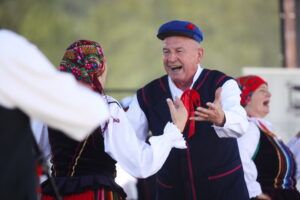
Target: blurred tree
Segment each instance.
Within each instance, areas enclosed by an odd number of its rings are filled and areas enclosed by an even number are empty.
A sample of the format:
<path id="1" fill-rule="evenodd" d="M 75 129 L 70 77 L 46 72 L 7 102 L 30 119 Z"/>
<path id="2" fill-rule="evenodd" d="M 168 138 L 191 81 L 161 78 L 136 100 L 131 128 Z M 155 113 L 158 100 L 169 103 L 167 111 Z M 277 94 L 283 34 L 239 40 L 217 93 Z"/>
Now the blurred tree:
<path id="1" fill-rule="evenodd" d="M 19 32 L 19 29 L 22 23 L 22 17 L 25 16 L 29 9 L 30 9 L 31 5 L 35 0 L 23 0 L 21 4 L 19 0 L 0 0 L 0 23 L 1 27 L 11 29 L 15 31 L 15 32 Z"/>
<path id="2" fill-rule="evenodd" d="M 221 70 L 233 76 L 239 75 L 242 66 L 268 66 L 272 67 L 279 66 L 281 62 L 279 28 L 278 1 L 268 1 L 254 0 L 250 1 L 232 0 L 205 0 L 201 1 L 191 0 L 182 1 L 178 0 L 87 0 L 83 1 L 65 0 L 0 0 L 0 26 L 11 29 L 23 35 L 36 44 L 47 55 L 54 65 L 58 66 L 61 58 L 68 45 L 79 39 L 86 39 L 98 41 L 104 48 L 109 67 L 108 88 L 138 88 L 153 79 L 162 75 L 164 71 L 162 64 L 161 41 L 156 38 L 156 32 L 161 24 L 174 19 L 189 20 L 197 24 L 204 31 L 204 40 L 202 45 L 205 49 L 205 58 L 201 66 Z M 111 94 L 119 98 L 128 94 Z"/>

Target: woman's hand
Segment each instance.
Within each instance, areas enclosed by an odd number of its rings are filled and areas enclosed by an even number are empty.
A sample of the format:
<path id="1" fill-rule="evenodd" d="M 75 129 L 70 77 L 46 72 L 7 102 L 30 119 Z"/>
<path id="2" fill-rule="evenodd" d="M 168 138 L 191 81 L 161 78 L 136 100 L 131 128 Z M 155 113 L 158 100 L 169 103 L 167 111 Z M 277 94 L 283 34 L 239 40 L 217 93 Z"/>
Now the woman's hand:
<path id="1" fill-rule="evenodd" d="M 181 100 L 177 97 L 175 97 L 175 101 L 174 102 L 170 99 L 168 97 L 167 102 L 170 112 L 173 123 L 177 126 L 180 131 L 183 132 L 184 128 L 186 124 L 186 122 L 188 118 L 188 113 L 184 105 Z"/>

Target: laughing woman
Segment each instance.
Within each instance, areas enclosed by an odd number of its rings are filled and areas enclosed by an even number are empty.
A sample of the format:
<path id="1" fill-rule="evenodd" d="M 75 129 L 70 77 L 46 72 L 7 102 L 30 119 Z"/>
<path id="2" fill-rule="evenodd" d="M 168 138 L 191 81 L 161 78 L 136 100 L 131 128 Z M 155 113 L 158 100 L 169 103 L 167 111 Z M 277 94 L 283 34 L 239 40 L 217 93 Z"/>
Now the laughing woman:
<path id="1" fill-rule="evenodd" d="M 80 40 L 71 45 L 66 51 L 60 66 L 60 70 L 71 73 L 76 77 L 76 79 L 97 92 L 107 101 L 111 117 L 106 123 L 102 124 L 82 142 L 77 142 L 67 137 L 57 130 L 49 129 L 49 139 L 52 155 L 51 159 L 52 165 L 51 171 L 59 192 L 62 196 L 64 200 L 77 200 L 81 199 L 90 200 L 121 200 L 126 198 L 126 193 L 115 183 L 116 171 L 115 165 L 117 161 L 127 172 L 136 177 L 147 177 L 157 172 L 163 164 L 173 147 L 180 148 L 186 148 L 185 141 L 181 133 L 183 131 L 187 118 L 187 112 L 180 100 L 176 99 L 174 103 L 170 100 L 167 101 L 174 124 L 170 123 L 166 124 L 163 135 L 149 138 L 150 145 L 138 139 L 130 125 L 122 108 L 116 100 L 108 96 L 103 93 L 107 71 L 106 61 L 102 49 L 98 43 L 92 41 Z M 43 193 L 42 200 L 50 200 L 54 199 L 55 193 L 49 180 L 42 184 Z"/>
<path id="2" fill-rule="evenodd" d="M 261 78 L 257 76 L 250 75 L 250 76 L 241 77 L 236 79 L 242 90 L 241 97 L 241 103 L 244 107 L 247 113 L 250 124 L 249 128 L 245 135 L 238 139 L 238 143 L 248 190 L 250 197 L 254 199 L 277 200 L 300 200 L 300 195 L 296 188 L 296 163 L 293 154 L 287 145 L 273 133 L 271 124 L 263 118 L 269 113 L 269 104 L 271 96 L 269 91 L 267 82 Z"/>

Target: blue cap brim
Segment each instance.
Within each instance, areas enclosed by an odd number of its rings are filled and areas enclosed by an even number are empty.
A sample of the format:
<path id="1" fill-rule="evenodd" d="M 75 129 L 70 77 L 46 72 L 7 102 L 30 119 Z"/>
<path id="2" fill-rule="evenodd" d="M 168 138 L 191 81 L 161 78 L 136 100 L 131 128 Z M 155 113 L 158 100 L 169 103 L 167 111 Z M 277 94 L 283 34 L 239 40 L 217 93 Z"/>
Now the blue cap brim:
<path id="1" fill-rule="evenodd" d="M 190 38 L 195 40 L 200 43 L 201 43 L 202 39 L 191 33 L 190 34 L 188 33 L 178 32 L 174 31 L 172 32 L 168 32 L 157 34 L 157 37 L 162 40 L 163 40 L 168 37 L 173 36 L 182 36 Z"/>
<path id="2" fill-rule="evenodd" d="M 193 34 L 185 33 L 174 31 L 170 32 L 167 32 L 158 34 L 157 37 L 162 40 L 163 40 L 167 37 L 174 36 L 183 36 L 188 37 L 192 39 L 194 39 L 194 38 Z"/>
<path id="3" fill-rule="evenodd" d="M 203 39 L 203 34 L 201 30 L 195 25 L 189 22 L 181 21 L 171 21 L 161 26 L 158 31 L 157 36 L 159 39 L 163 40 L 168 37 L 173 36 L 181 36 L 190 38 L 198 42 L 199 43 L 201 43 Z M 192 27 L 187 27 L 190 25 Z"/>

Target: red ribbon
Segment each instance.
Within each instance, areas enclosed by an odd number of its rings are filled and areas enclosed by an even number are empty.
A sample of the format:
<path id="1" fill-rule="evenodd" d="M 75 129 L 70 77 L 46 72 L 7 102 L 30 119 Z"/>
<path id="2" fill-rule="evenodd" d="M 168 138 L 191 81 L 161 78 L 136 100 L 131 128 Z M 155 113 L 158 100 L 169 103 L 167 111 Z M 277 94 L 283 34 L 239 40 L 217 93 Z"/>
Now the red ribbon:
<path id="1" fill-rule="evenodd" d="M 188 114 L 188 117 L 192 117 L 196 115 L 194 113 L 196 108 L 197 107 L 201 106 L 200 100 L 200 96 L 198 92 L 192 89 L 188 89 L 182 94 L 181 99 L 184 105 L 187 110 Z M 189 125 L 188 138 L 192 137 L 194 135 L 195 131 L 195 121 L 193 120 L 188 120 L 187 122 Z"/>
<path id="2" fill-rule="evenodd" d="M 275 134 L 271 131 L 260 121 L 258 121 L 260 128 L 262 128 L 264 132 L 273 137 L 277 137 L 276 134 Z"/>

